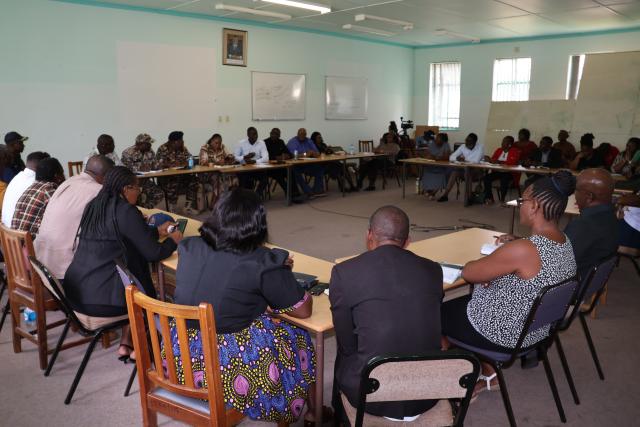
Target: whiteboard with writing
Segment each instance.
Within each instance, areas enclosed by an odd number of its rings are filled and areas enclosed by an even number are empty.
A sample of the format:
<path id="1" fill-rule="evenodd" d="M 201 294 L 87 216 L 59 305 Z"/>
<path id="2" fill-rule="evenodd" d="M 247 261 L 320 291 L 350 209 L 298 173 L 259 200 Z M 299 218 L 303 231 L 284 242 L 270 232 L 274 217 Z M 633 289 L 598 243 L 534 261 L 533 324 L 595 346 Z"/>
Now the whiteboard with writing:
<path id="1" fill-rule="evenodd" d="M 288 74 L 261 72 L 252 72 L 252 114 L 253 120 L 305 120 L 306 75 L 302 74 Z"/>
<path id="2" fill-rule="evenodd" d="M 325 118 L 329 120 L 356 120 L 367 119 L 368 99 L 367 79 L 359 77 L 347 77 L 325 76 Z"/>

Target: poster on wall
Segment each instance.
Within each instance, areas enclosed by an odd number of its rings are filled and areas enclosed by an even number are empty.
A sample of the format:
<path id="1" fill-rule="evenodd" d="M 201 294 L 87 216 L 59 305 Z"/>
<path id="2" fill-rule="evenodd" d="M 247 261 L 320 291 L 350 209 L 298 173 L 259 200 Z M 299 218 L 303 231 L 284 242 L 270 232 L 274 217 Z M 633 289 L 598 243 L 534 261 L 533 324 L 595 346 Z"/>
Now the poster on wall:
<path id="1" fill-rule="evenodd" d="M 242 66 L 247 67 L 247 53 L 248 37 L 246 31 L 223 28 L 223 65 Z"/>

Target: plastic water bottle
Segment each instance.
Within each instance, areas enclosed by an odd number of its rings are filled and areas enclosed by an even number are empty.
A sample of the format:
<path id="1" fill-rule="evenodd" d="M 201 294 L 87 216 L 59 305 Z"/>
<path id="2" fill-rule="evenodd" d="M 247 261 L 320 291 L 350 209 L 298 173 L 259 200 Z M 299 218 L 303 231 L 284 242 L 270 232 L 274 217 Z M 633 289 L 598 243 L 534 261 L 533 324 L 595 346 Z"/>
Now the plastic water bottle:
<path id="1" fill-rule="evenodd" d="M 298 160 L 299 156 L 298 154 L 298 150 L 294 150 L 294 160 Z"/>
<path id="2" fill-rule="evenodd" d="M 355 153 L 355 148 L 354 144 L 351 144 L 349 147 L 349 153 L 350 155 L 354 155 Z"/>
<path id="3" fill-rule="evenodd" d="M 26 307 L 23 311 L 23 318 L 25 322 L 26 323 L 30 325 L 31 324 L 35 323 L 36 319 L 36 312 Z"/>
<path id="4" fill-rule="evenodd" d="M 188 169 L 193 169 L 194 167 L 194 161 L 193 156 L 189 156 L 188 161 Z"/>

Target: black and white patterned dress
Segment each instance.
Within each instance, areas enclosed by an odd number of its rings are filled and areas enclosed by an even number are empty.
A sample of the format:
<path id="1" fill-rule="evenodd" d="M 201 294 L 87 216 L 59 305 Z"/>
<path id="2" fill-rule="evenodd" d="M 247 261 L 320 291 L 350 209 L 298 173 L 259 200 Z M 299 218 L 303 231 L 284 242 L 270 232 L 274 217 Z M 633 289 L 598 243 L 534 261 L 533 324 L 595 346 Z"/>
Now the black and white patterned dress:
<path id="1" fill-rule="evenodd" d="M 534 235 L 528 238 L 536 247 L 541 259 L 541 269 L 536 276 L 525 281 L 514 274 L 509 274 L 492 280 L 487 287 L 476 285 L 471 298 L 467 306 L 467 314 L 469 321 L 476 331 L 490 341 L 503 347 L 514 348 L 521 333 L 529 311 L 539 291 L 546 286 L 552 285 L 571 278 L 576 275 L 576 264 L 572 246 L 568 238 L 561 244 L 540 235 Z M 550 330 L 546 327 L 529 333 L 524 341 L 524 346 L 529 346 L 545 338 Z"/>

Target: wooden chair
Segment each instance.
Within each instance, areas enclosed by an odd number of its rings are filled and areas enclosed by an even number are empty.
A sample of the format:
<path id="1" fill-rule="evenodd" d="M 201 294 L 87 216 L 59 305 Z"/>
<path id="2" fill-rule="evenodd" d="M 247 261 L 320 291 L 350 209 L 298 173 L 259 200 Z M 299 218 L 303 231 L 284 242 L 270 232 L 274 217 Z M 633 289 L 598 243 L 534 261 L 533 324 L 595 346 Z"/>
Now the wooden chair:
<path id="1" fill-rule="evenodd" d="M 1 332 L 7 315 L 9 311 L 10 305 L 10 300 L 8 297 L 6 302 L 2 309 L 2 314 L 0 318 L 0 332 Z M 0 269 L 0 280 L 2 283 L 0 290 L 0 301 L 4 293 L 7 288 L 7 283 L 6 278 L 3 271 L 4 269 L 4 263 L 2 263 L 2 269 Z"/>
<path id="2" fill-rule="evenodd" d="M 373 152 L 374 150 L 374 144 L 373 140 L 359 140 L 358 142 L 358 146 L 359 152 Z"/>
<path id="3" fill-rule="evenodd" d="M 80 174 L 83 170 L 83 166 L 84 162 L 82 161 L 69 161 L 68 164 L 68 169 L 69 177 Z"/>
<path id="4" fill-rule="evenodd" d="M 630 260 L 633 264 L 639 276 L 640 274 L 640 265 L 638 261 L 640 258 L 640 249 L 624 246 L 619 246 L 618 251 L 618 258 L 617 263 L 619 264 L 620 258 L 626 258 Z"/>
<path id="5" fill-rule="evenodd" d="M 194 307 L 164 303 L 144 295 L 133 286 L 127 286 L 126 295 L 132 335 L 135 349 L 144 426 L 156 426 L 158 412 L 191 425 L 222 426 L 236 425 L 244 418 L 243 414 L 233 410 L 224 409 L 222 382 L 220 372 L 215 323 L 212 306 L 202 302 L 198 307 Z M 197 388 L 194 381 L 187 334 L 186 320 L 196 320 L 200 322 L 201 333 L 208 388 Z M 159 336 L 170 337 L 169 318 L 175 319 L 181 351 L 185 385 L 179 384 L 171 344 L 165 346 L 168 377 L 163 373 L 163 363 Z"/>
<path id="6" fill-rule="evenodd" d="M 58 304 L 42 287 L 37 276 L 32 277 L 26 256 L 35 256 L 31 233 L 9 229 L 0 223 L 0 230 L 1 240 L 7 273 L 7 278 L 10 309 L 12 324 L 12 336 L 14 353 L 22 352 L 21 342 L 23 338 L 29 340 L 38 347 L 40 369 L 45 369 L 47 365 L 47 356 L 49 352 L 47 341 L 47 330 L 65 324 L 64 320 L 57 321 L 47 324 L 46 319 L 46 312 L 58 310 Z M 21 325 L 21 307 L 29 308 L 36 313 L 36 329 L 32 332 Z"/>

